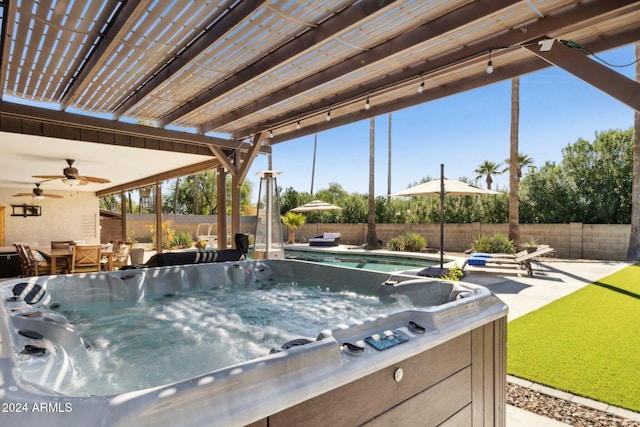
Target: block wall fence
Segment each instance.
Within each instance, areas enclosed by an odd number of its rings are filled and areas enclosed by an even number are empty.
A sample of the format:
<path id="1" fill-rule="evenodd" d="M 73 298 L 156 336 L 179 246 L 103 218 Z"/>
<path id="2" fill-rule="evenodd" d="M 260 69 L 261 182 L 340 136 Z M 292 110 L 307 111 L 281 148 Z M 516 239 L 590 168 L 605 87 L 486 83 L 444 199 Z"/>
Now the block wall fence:
<path id="1" fill-rule="evenodd" d="M 625 260 L 630 234 L 630 224 L 593 224 L 571 223 L 569 224 L 520 224 L 521 241 L 526 241 L 533 237 L 539 244 L 546 244 L 556 249 L 558 256 L 562 258 L 580 259 Z M 475 237 L 482 234 L 489 235 L 500 232 L 508 235 L 508 224 L 494 224 L 473 223 L 469 224 L 444 224 L 445 251 L 460 252 L 467 250 Z M 296 230 L 296 242 L 305 243 L 311 238 L 326 232 L 340 232 L 342 235 L 341 244 L 360 245 L 366 241 L 367 224 L 305 224 Z M 376 224 L 377 237 L 385 244 L 390 238 L 399 236 L 408 231 L 414 232 L 426 238 L 428 247 L 438 249 L 440 245 L 440 224 Z M 215 216 L 189 216 L 168 214 L 163 216 L 164 220 L 169 222 L 173 229 L 190 233 L 195 239 L 199 223 L 215 223 Z M 154 215 L 127 215 L 128 235 L 140 242 L 148 242 L 152 239 L 146 225 L 154 223 Z M 240 231 L 244 233 L 255 234 L 255 217 L 241 217 Z M 101 221 L 102 225 L 102 241 L 118 240 L 109 238 L 107 230 L 120 230 L 111 221 L 119 221 L 105 218 Z M 286 243 L 288 237 L 288 230 L 283 227 L 283 238 Z M 214 224 L 212 233 L 216 234 Z M 231 227 L 229 219 L 227 228 Z"/>

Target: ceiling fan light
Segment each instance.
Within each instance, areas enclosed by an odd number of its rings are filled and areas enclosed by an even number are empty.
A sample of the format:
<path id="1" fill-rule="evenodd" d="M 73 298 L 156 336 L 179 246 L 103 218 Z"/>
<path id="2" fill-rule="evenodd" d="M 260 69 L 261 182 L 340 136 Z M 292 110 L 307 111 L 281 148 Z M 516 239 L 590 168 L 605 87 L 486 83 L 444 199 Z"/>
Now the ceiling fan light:
<path id="1" fill-rule="evenodd" d="M 35 200 L 44 200 L 44 196 L 42 195 L 35 195 L 33 196 Z"/>
<path id="2" fill-rule="evenodd" d="M 80 182 L 78 179 L 74 178 L 66 178 L 66 177 L 62 179 L 62 181 L 63 183 L 72 187 L 76 186 L 80 184 Z"/>

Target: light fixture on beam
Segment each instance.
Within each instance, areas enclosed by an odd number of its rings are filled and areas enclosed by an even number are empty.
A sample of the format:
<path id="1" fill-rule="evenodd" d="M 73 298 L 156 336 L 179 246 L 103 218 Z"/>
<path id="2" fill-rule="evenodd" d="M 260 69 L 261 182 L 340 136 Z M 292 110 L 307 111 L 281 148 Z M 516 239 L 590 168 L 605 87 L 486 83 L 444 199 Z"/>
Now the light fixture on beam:
<path id="1" fill-rule="evenodd" d="M 326 119 L 327 122 L 331 120 L 331 112 L 330 110 L 327 112 Z"/>
<path id="2" fill-rule="evenodd" d="M 493 72 L 493 66 L 492 62 L 491 57 L 492 50 L 489 50 L 489 59 L 487 64 L 486 73 L 488 74 L 492 74 Z"/>
<path id="3" fill-rule="evenodd" d="M 424 91 L 425 83 L 422 75 L 420 75 L 421 80 L 422 80 L 417 90 L 417 93 L 422 93 Z"/>
<path id="4" fill-rule="evenodd" d="M 367 96 L 365 104 L 365 110 L 369 110 L 370 108 L 370 98 L 368 93 Z"/>

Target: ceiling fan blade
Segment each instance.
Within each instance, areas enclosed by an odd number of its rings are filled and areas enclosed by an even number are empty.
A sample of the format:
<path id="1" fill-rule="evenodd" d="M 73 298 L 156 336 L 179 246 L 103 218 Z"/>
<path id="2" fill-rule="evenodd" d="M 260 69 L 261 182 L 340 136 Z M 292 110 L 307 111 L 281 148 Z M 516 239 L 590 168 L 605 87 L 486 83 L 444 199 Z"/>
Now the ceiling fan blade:
<path id="1" fill-rule="evenodd" d="M 86 176 L 77 176 L 77 178 L 83 180 L 94 183 L 110 183 L 111 181 L 107 179 L 103 178 Z"/>
<path id="2" fill-rule="evenodd" d="M 52 194 L 43 194 L 44 197 L 55 198 L 64 198 L 64 196 Z"/>
<path id="3" fill-rule="evenodd" d="M 42 180 L 48 181 L 52 180 L 65 178 L 65 176 L 63 175 L 34 175 L 33 178 L 44 179 Z"/>
<path id="4" fill-rule="evenodd" d="M 19 194 L 14 194 L 13 197 L 31 197 L 34 195 L 31 193 L 17 193 Z"/>

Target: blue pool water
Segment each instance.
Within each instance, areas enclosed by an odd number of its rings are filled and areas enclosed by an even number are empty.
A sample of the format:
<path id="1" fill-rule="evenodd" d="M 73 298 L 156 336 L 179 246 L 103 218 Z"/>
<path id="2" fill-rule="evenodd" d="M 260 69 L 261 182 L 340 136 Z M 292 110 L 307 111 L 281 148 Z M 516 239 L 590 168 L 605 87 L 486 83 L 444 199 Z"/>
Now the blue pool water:
<path id="1" fill-rule="evenodd" d="M 439 264 L 439 261 L 433 260 L 391 256 L 380 255 L 350 254 L 323 252 L 300 251 L 285 249 L 285 257 L 288 259 L 294 259 L 365 269 L 384 272 L 395 272 L 419 268 L 423 268 Z"/>

